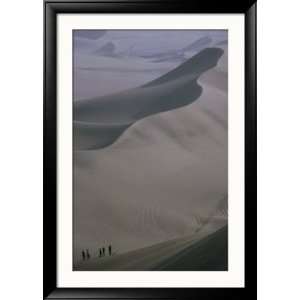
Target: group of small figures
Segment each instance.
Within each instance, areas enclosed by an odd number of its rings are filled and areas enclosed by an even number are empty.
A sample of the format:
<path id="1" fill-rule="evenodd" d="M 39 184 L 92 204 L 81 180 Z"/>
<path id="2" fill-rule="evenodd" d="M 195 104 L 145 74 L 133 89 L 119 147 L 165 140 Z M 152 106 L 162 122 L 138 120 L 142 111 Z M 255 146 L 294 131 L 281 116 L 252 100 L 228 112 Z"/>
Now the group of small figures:
<path id="1" fill-rule="evenodd" d="M 90 259 L 91 256 L 89 252 L 89 249 L 85 249 L 87 250 L 82 250 L 82 258 L 83 260 Z M 98 249 L 98 257 L 100 258 L 105 256 L 105 252 L 106 248 L 104 247 Z M 112 247 L 110 244 L 108 247 L 108 255 L 111 256 L 112 254 Z"/>

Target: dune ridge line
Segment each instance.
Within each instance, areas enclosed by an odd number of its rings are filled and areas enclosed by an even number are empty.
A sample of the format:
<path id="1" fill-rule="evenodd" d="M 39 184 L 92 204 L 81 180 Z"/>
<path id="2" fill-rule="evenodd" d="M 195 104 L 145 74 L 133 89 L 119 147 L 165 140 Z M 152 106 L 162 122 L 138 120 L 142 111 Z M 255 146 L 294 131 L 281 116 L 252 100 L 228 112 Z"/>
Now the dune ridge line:
<path id="1" fill-rule="evenodd" d="M 196 82 L 201 74 L 216 66 L 220 58 L 224 52 L 221 48 L 206 48 L 179 66 L 162 76 L 139 87 L 113 94 L 101 97 L 77 101 L 74 105 L 74 146 L 75 150 L 85 150 L 100 149 L 108 146 L 115 142 L 132 124 L 148 116 L 182 107 L 187 105 L 197 100 L 202 93 L 203 88 Z"/>

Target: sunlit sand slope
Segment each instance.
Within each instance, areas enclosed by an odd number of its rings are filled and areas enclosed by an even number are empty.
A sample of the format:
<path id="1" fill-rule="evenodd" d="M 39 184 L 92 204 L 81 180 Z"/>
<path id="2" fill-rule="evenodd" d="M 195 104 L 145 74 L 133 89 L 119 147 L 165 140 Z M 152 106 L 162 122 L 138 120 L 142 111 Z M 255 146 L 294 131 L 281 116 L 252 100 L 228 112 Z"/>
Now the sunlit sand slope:
<path id="1" fill-rule="evenodd" d="M 163 105 L 159 96 L 156 103 L 151 97 L 139 98 L 144 104 L 136 110 L 134 97 L 132 106 L 121 106 L 120 113 L 114 109 L 119 106 L 106 107 L 105 115 L 93 100 L 89 105 L 93 107 L 91 115 L 92 121 L 86 122 L 85 118 L 87 113 L 84 109 L 79 113 L 77 122 L 81 123 L 76 130 L 82 130 L 82 134 L 77 143 L 84 148 L 98 148 L 94 150 L 74 150 L 74 261 L 80 260 L 81 250 L 88 248 L 93 257 L 98 256 L 97 249 L 110 243 L 116 256 L 137 249 L 146 247 L 169 240 L 193 235 L 202 225 L 202 220 L 211 219 L 200 232 L 204 236 L 215 231 L 227 222 L 227 215 L 210 218 L 219 206 L 220 201 L 227 195 L 227 74 L 223 68 L 228 57 L 222 55 L 218 61 L 218 65 L 195 77 L 193 72 L 182 79 L 175 79 L 172 73 L 170 82 L 163 76 L 158 80 L 136 89 L 134 93 L 147 94 L 145 89 L 151 89 L 150 95 L 156 87 L 168 85 L 168 90 L 177 89 L 179 80 L 181 87 L 190 83 L 197 88 L 201 86 L 201 93 L 195 99 L 187 98 L 181 102 L 180 97 L 171 97 L 169 107 Z M 167 103 L 171 94 L 165 94 L 166 89 L 162 90 Z M 125 124 L 129 126 L 124 130 L 117 127 Z M 127 92 L 119 93 L 126 99 Z M 109 100 L 119 101 L 115 96 Z M 102 123 L 96 117 L 101 116 Z M 157 94 L 162 93 L 160 89 Z"/>

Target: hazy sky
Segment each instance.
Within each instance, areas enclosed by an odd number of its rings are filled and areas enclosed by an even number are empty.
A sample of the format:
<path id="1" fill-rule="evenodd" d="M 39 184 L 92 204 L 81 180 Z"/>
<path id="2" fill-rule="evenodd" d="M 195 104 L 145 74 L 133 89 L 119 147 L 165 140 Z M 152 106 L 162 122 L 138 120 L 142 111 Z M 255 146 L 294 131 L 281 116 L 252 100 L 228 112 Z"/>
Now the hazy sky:
<path id="1" fill-rule="evenodd" d="M 74 30 L 74 47 L 77 52 L 83 51 L 88 52 L 92 52 L 110 42 L 114 45 L 117 52 L 128 51 L 138 55 L 165 51 L 181 49 L 198 40 L 205 37 L 211 41 L 207 46 L 212 46 L 221 41 L 227 40 L 227 30 L 110 30 L 106 31 L 102 30 Z"/>

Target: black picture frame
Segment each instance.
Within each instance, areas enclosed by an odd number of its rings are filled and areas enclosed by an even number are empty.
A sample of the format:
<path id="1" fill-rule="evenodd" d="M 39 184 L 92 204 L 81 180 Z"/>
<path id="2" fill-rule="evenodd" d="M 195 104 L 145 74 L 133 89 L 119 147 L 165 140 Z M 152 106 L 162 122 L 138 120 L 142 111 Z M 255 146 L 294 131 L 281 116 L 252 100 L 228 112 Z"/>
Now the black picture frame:
<path id="1" fill-rule="evenodd" d="M 205 1 L 191 2 L 182 0 L 178 1 L 74 1 L 62 1 L 44 1 L 44 149 L 44 238 L 43 242 L 44 252 L 44 269 L 43 273 L 44 279 L 44 299 L 219 299 L 243 299 L 247 296 L 251 299 L 256 299 L 257 281 L 256 269 L 257 222 L 256 211 L 257 171 L 256 167 L 257 157 L 256 147 L 257 143 L 256 126 L 256 1 L 224 1 L 220 2 L 214 1 Z M 58 13 L 216 13 L 229 14 L 241 13 L 245 15 L 245 288 L 239 288 L 57 288 L 57 278 L 57 206 L 56 202 L 57 180 L 57 105 L 56 94 L 57 90 L 56 81 L 56 57 L 56 18 Z"/>

